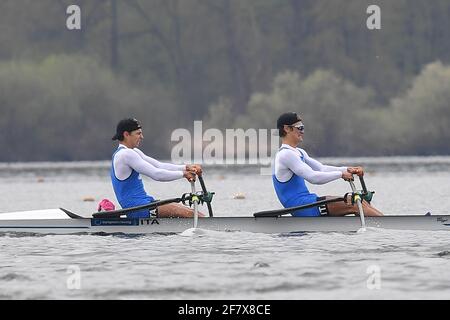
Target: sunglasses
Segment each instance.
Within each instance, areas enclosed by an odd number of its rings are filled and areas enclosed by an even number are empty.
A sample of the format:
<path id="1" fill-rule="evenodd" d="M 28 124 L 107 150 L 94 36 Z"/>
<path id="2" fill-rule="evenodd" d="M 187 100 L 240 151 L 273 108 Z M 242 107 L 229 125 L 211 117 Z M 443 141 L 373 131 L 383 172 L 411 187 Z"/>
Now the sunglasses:
<path id="1" fill-rule="evenodd" d="M 302 125 L 292 126 L 294 125 L 289 125 L 289 127 L 295 128 L 299 130 L 300 132 L 304 132 L 305 128 L 303 124 Z"/>

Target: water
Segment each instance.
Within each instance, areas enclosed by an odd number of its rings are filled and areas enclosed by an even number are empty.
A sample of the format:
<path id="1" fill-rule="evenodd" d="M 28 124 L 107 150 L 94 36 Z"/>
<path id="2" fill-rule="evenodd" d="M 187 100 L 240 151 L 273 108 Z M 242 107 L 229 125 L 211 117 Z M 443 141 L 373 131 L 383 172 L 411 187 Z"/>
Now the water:
<path id="1" fill-rule="evenodd" d="M 404 231 L 369 229 L 364 233 L 313 233 L 288 236 L 232 232 L 217 232 L 205 231 L 188 235 L 103 236 L 81 235 L 57 235 L 35 236 L 15 234 L 0 234 L 0 299 L 284 299 L 450 299 L 450 235 L 446 232 Z M 23 165 L 0 167 L 0 192 L 3 196 L 1 212 L 63 207 L 87 215 L 95 210 L 96 204 L 103 198 L 114 199 L 106 167 L 98 163 L 71 164 L 53 169 L 51 164 L 33 166 Z M 385 159 L 372 162 L 365 180 L 368 187 L 376 191 L 373 204 L 386 214 L 423 214 L 430 210 L 433 214 L 448 214 L 449 200 L 450 170 L 445 162 L 410 161 L 406 159 L 396 160 L 394 167 Z M 208 168 L 205 174 L 205 181 L 209 189 L 216 192 L 213 207 L 217 216 L 245 216 L 257 211 L 280 207 L 273 193 L 270 177 L 258 175 L 258 170 L 228 168 L 224 169 Z M 163 200 L 191 190 L 188 182 L 158 183 L 144 178 L 147 189 Z M 322 195 L 342 195 L 349 190 L 349 185 L 341 180 L 322 186 L 310 186 L 312 190 Z M 398 163 L 404 161 L 409 170 L 398 170 Z M 245 199 L 233 199 L 236 193 L 244 193 Z"/>

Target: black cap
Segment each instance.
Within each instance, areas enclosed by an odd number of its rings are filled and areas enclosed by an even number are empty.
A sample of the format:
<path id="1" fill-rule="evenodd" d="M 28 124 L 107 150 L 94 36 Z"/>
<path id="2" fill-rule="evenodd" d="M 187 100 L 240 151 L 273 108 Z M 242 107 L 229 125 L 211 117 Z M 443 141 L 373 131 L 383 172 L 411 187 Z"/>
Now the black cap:
<path id="1" fill-rule="evenodd" d="M 124 119 L 122 120 L 117 124 L 116 133 L 112 138 L 112 140 L 123 140 L 123 133 L 126 132 L 131 132 L 135 130 L 141 129 L 141 126 L 137 119 L 131 118 L 127 118 L 129 119 Z"/>
<path id="2" fill-rule="evenodd" d="M 277 121 L 277 128 L 280 129 L 285 125 L 292 125 L 303 120 L 294 112 L 287 112 L 289 113 L 285 113 L 280 116 Z"/>

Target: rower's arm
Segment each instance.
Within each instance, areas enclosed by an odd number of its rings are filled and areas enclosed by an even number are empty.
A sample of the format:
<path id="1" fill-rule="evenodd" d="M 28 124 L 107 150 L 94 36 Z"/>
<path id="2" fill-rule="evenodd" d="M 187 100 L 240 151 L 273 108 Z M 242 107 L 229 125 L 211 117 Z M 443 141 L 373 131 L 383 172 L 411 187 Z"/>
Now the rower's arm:
<path id="1" fill-rule="evenodd" d="M 341 167 L 326 165 L 323 164 L 317 160 L 311 157 L 303 150 L 302 150 L 305 160 L 306 164 L 308 164 L 312 169 L 316 171 L 327 172 L 338 171 L 343 172 L 347 172 L 347 167 Z"/>
<path id="2" fill-rule="evenodd" d="M 280 164 L 285 166 L 295 174 L 303 178 L 309 182 L 313 184 L 324 184 L 338 179 L 342 177 L 342 171 L 332 171 L 328 172 L 316 171 L 312 169 L 309 165 L 300 160 L 298 156 L 292 151 L 287 150 L 280 153 Z"/>
<path id="3" fill-rule="evenodd" d="M 142 159 L 157 168 L 163 169 L 171 171 L 181 171 L 186 170 L 186 165 L 177 165 L 169 163 L 164 163 L 157 160 L 146 155 L 140 150 L 137 147 L 133 150 L 135 151 L 139 154 Z"/>
<path id="4" fill-rule="evenodd" d="M 128 149 L 120 152 L 123 159 L 123 163 L 133 169 L 139 173 L 147 176 L 157 181 L 171 181 L 183 178 L 183 170 L 174 171 L 158 168 L 147 162 L 134 150 Z M 116 157 L 119 155 L 117 153 Z"/>

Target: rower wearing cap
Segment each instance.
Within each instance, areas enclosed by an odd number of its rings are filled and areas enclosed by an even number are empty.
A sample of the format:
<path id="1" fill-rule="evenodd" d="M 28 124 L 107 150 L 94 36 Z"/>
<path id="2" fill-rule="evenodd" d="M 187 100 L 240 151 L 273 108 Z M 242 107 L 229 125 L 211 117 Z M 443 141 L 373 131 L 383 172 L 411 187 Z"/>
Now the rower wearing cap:
<path id="1" fill-rule="evenodd" d="M 143 138 L 143 133 L 141 125 L 136 119 L 128 118 L 120 121 L 117 126 L 116 133 L 111 140 L 118 140 L 119 144 L 117 149 L 112 156 L 111 177 L 113 188 L 117 199 L 123 209 L 146 204 L 155 201 L 154 198 L 146 193 L 140 174 L 145 175 L 157 181 L 173 181 L 184 177 L 189 181 L 195 181 L 195 174 L 201 175 L 203 169 L 198 165 L 178 165 L 160 162 L 144 154 L 138 147 Z M 180 204 L 166 204 L 157 208 L 157 215 L 160 217 L 193 217 L 193 210 Z M 144 218 L 149 216 L 149 210 L 140 210 L 142 211 L 132 212 L 126 215 L 131 218 Z"/>
<path id="2" fill-rule="evenodd" d="M 279 200 L 285 208 L 310 204 L 319 201 L 334 198 L 329 196 L 323 197 L 319 197 L 315 194 L 310 192 L 305 184 L 305 180 L 313 184 L 324 184 L 341 178 L 348 181 L 353 179 L 353 174 L 360 176 L 364 175 L 363 167 L 339 167 L 324 165 L 318 161 L 310 157 L 305 150 L 296 147 L 303 141 L 304 130 L 304 126 L 301 118 L 294 112 L 289 112 L 281 115 L 277 121 L 277 127 L 282 140 L 282 144 L 275 158 L 274 166 L 274 170 L 272 178 L 274 187 Z M 350 203 L 340 202 L 334 202 L 319 207 L 315 207 L 299 210 L 291 214 L 294 216 L 318 216 L 327 214 L 331 216 L 340 216 L 359 213 L 357 206 Z M 363 209 L 366 216 L 382 216 L 383 214 L 365 201 L 363 201 Z"/>

